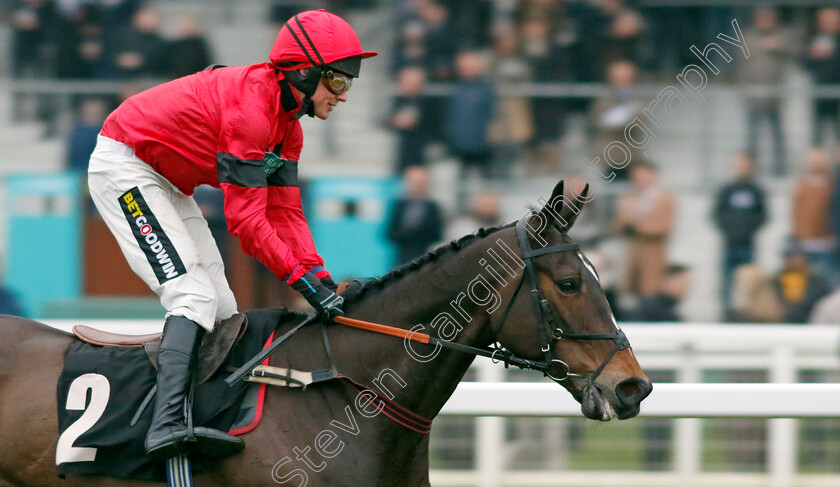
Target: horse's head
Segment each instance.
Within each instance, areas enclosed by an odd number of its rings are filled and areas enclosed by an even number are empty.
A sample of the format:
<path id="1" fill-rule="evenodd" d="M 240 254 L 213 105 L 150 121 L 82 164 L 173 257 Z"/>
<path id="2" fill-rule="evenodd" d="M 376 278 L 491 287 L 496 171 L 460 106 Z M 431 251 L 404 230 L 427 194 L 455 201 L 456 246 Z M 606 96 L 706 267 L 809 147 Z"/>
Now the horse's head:
<path id="1" fill-rule="evenodd" d="M 621 420 L 638 415 L 641 401 L 651 392 L 652 384 L 641 369 L 622 331 L 618 328 L 595 269 L 567 234 L 587 198 L 587 187 L 575 198 L 565 198 L 562 180 L 555 188 L 550 201 L 539 211 L 517 223 L 517 240 L 525 268 L 518 286 L 510 285 L 509 306 L 501 323 L 497 324 L 498 341 L 515 355 L 536 360 L 548 365 L 547 374 L 565 387 L 580 402 L 583 414 L 588 418 L 605 421 L 617 416 Z"/>

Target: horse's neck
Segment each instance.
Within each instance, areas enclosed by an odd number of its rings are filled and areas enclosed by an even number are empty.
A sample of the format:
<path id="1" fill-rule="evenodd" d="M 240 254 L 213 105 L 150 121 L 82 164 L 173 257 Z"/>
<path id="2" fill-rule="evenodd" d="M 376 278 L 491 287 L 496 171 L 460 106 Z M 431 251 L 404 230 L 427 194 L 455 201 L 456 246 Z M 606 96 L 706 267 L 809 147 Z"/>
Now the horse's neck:
<path id="1" fill-rule="evenodd" d="M 351 309 L 351 317 L 409 329 L 421 325 L 417 331 L 471 346 L 485 346 L 489 344 L 489 313 L 475 305 L 467 295 L 469 285 L 482 270 L 480 262 L 488 242 L 476 242 L 458 251 L 446 254 L 388 285 Z M 434 346 L 411 343 L 410 351 L 404 340 L 382 335 L 361 336 L 357 330 L 341 330 L 337 355 L 349 359 L 342 364 L 348 376 L 380 392 L 393 392 L 396 401 L 420 414 L 430 418 L 435 416 L 452 393 L 468 368 L 474 357 L 468 354 L 442 349 L 433 356 Z"/>

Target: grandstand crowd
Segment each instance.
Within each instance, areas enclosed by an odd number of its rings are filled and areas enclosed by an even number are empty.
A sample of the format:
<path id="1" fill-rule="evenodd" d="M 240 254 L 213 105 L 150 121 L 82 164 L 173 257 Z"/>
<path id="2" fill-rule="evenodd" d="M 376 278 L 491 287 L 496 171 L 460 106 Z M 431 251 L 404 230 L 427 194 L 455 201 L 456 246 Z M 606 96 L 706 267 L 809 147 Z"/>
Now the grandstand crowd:
<path id="1" fill-rule="evenodd" d="M 812 98 L 812 122 L 811 149 L 803 156 L 792 153 L 785 143 L 788 137 L 781 88 L 785 75 L 795 67 L 807 72 L 814 87 L 840 85 L 840 9 L 834 7 L 764 6 L 655 6 L 630 0 L 405 0 L 397 2 L 307 2 L 343 13 L 361 8 L 393 8 L 394 38 L 388 72 L 395 92 L 385 122 L 396 139 L 391 171 L 405 180 L 406 193 L 391 211 L 387 236 L 399 249 L 399 262 L 409 261 L 437 243 L 501 222 L 498 187 L 523 168 L 529 174 L 559 175 L 569 171 L 562 147 L 569 124 L 582 122 L 593 153 L 598 153 L 647 106 L 637 87 L 667 79 L 698 59 L 687 46 L 705 46 L 721 32 L 732 33 L 735 18 L 751 53 L 748 61 L 721 63 L 723 83 L 733 86 L 767 85 L 769 92 L 745 95 L 747 133 L 742 151 L 732 155 L 732 175 L 718 190 L 708 214 L 722 237 L 720 297 L 723 321 L 840 323 L 840 179 L 836 175 L 840 160 L 840 99 L 827 95 Z M 67 169 L 84 171 L 97 134 L 110 109 L 137 89 L 131 81 L 172 79 L 201 70 L 215 61 L 197 19 L 182 17 L 172 38 L 162 35 L 156 3 L 139 0 L 5 0 L 3 13 L 11 29 L 11 72 L 14 79 L 125 80 L 125 92 L 116 97 L 78 97 L 74 104 L 77 122 L 68 134 L 55 130 L 55 109 L 48 96 L 40 98 L 32 115 L 45 123 L 45 137 L 67 137 Z M 680 321 L 679 302 L 690 291 L 691 269 L 668 260 L 668 238 L 674 227 L 679 196 L 660 179 L 656 161 L 634 152 L 632 165 L 617 174 L 617 197 L 593 204 L 596 225 L 583 225 L 577 236 L 589 249 L 590 256 L 605 276 L 618 258 L 600 254 L 597 243 L 607 238 L 622 238 L 628 245 L 621 276 L 603 280 L 620 319 L 644 321 Z M 795 178 L 790 229 L 782 269 L 762 269 L 756 262 L 756 234 L 768 220 L 765 181 Z M 455 211 L 446 211 L 429 194 L 429 168 L 443 154 L 458 161 L 460 178 L 478 180 L 483 190 L 459 193 Z M 599 96 L 558 96 L 532 91 L 532 87 L 560 83 L 598 86 Z M 281 25 L 301 4 L 267 1 L 266 21 Z M 773 143 L 768 150 L 760 150 L 759 140 L 765 132 Z M 27 106 L 15 103 L 16 113 Z"/>

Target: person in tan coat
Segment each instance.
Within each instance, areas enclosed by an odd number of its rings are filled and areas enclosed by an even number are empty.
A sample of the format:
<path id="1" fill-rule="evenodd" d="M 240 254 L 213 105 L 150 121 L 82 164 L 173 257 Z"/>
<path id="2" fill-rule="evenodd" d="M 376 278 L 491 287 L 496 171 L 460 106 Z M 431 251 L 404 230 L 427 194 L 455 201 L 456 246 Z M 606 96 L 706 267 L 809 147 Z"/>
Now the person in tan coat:
<path id="1" fill-rule="evenodd" d="M 672 228 L 676 209 L 674 196 L 659 186 L 657 168 L 643 160 L 630 165 L 630 177 L 634 190 L 619 201 L 616 219 L 613 226 L 613 230 L 629 238 L 625 278 L 625 291 L 640 296 L 650 296 L 659 291 L 666 267 L 667 238 Z"/>
<path id="2" fill-rule="evenodd" d="M 833 185 L 829 152 L 820 148 L 813 148 L 806 155 L 806 172 L 797 180 L 794 192 L 792 215 L 792 235 L 794 242 L 806 255 L 810 264 L 815 271 L 826 277 L 831 277 L 834 271 L 834 252 L 836 244 L 829 223 L 830 202 Z"/>

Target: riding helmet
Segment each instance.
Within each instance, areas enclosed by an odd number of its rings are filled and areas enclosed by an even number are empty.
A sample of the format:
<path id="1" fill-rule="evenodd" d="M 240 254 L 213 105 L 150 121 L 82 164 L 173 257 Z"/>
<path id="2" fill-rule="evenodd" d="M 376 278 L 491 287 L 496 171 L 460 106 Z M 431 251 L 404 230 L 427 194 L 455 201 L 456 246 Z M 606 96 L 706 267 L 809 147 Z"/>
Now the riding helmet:
<path id="1" fill-rule="evenodd" d="M 314 94 L 321 77 L 325 77 L 330 71 L 342 73 L 354 78 L 359 76 L 361 60 L 377 55 L 377 52 L 363 50 L 357 35 L 352 27 L 340 17 L 321 9 L 299 13 L 291 18 L 281 29 L 276 39 L 270 54 L 270 61 L 281 70 L 290 84 L 302 92 L 308 100 Z M 305 76 L 298 70 L 311 68 Z"/>

